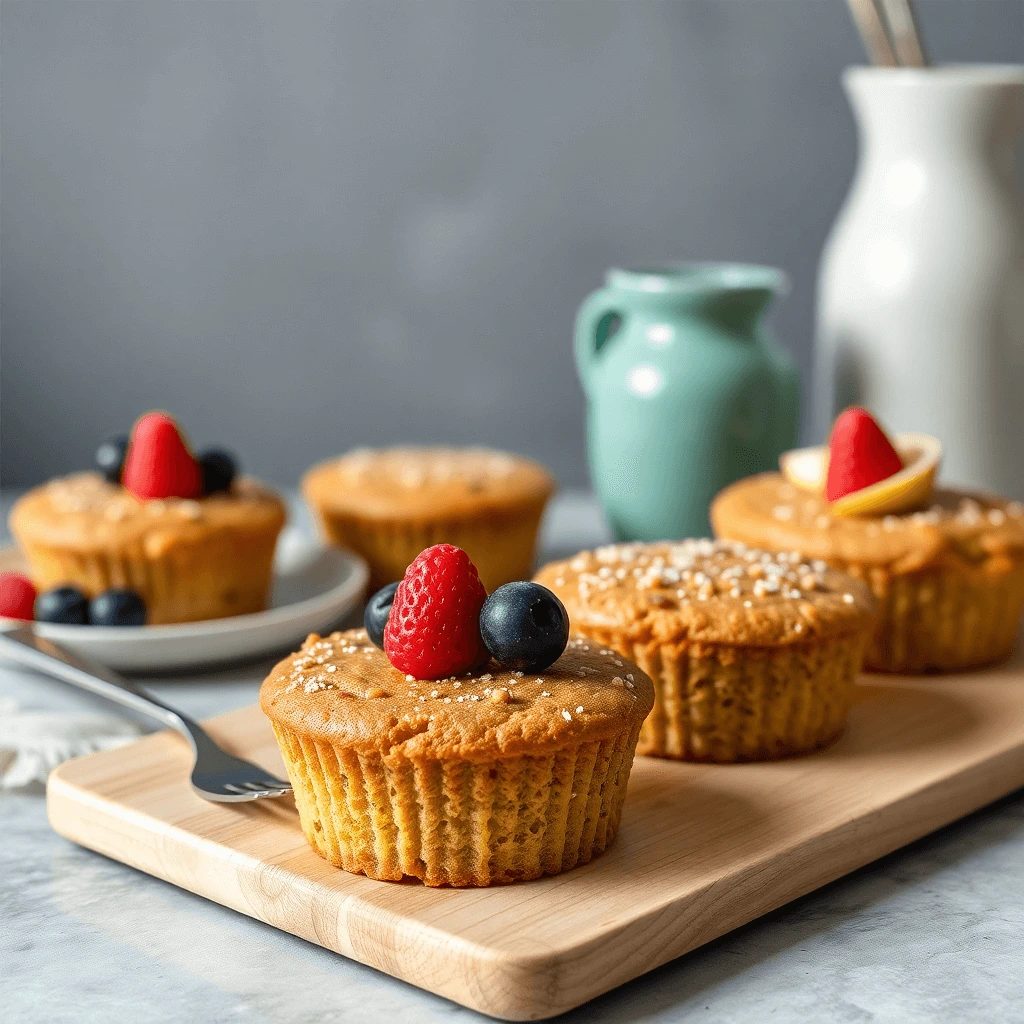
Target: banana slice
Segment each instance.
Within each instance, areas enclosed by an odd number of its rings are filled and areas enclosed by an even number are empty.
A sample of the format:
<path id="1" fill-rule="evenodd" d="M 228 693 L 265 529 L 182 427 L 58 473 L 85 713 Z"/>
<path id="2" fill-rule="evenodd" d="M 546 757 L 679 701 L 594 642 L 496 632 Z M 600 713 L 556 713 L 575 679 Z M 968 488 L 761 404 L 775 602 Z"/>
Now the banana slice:
<path id="1" fill-rule="evenodd" d="M 894 436 L 893 443 L 903 463 L 903 469 L 882 481 L 844 496 L 829 506 L 832 513 L 840 516 L 893 514 L 910 510 L 926 503 L 933 489 L 934 481 L 941 459 L 941 445 L 937 438 L 921 433 L 902 433 Z M 828 465 L 829 451 L 827 445 L 791 450 L 780 457 L 780 470 L 787 481 L 804 491 L 821 495 L 824 491 Z"/>
<path id="2" fill-rule="evenodd" d="M 829 451 L 827 446 L 816 446 L 791 450 L 783 453 L 780 457 L 779 463 L 782 474 L 787 481 L 800 489 L 811 493 L 820 494 L 824 493 L 827 473 Z"/>

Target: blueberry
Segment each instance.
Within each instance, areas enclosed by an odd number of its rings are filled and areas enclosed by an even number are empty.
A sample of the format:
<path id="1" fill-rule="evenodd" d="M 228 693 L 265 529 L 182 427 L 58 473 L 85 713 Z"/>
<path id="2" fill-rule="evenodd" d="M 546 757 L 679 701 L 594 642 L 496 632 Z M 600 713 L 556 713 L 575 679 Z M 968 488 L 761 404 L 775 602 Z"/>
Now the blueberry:
<path id="1" fill-rule="evenodd" d="M 494 658 L 504 666 L 514 670 L 540 672 L 552 665 L 565 649 L 569 634 L 569 620 L 566 610 L 554 593 L 536 583 L 521 581 L 500 586 L 488 597 L 480 613 L 480 632 L 486 646 Z"/>
<path id="2" fill-rule="evenodd" d="M 62 586 L 44 592 L 38 595 L 35 602 L 35 617 L 36 621 L 65 624 L 83 625 L 88 622 L 89 601 L 87 597 L 74 586 Z"/>
<path id="3" fill-rule="evenodd" d="M 120 434 L 105 439 L 99 446 L 95 455 L 95 464 L 108 482 L 115 484 L 120 483 L 125 458 L 129 443 L 129 435 Z"/>
<path id="4" fill-rule="evenodd" d="M 105 626 L 140 626 L 146 623 L 146 608 L 143 599 L 134 590 L 114 588 L 106 591 L 93 598 L 89 606 L 89 620 L 91 624 Z"/>
<path id="5" fill-rule="evenodd" d="M 199 459 L 201 466 L 203 478 L 203 493 L 207 495 L 222 491 L 229 490 L 237 473 L 237 466 L 234 457 L 222 449 L 208 449 L 200 455 Z"/>
<path id="6" fill-rule="evenodd" d="M 371 641 L 378 647 L 383 649 L 383 635 L 399 583 L 397 581 L 389 584 L 375 593 L 370 599 L 366 606 L 364 614 L 364 625 Z"/>

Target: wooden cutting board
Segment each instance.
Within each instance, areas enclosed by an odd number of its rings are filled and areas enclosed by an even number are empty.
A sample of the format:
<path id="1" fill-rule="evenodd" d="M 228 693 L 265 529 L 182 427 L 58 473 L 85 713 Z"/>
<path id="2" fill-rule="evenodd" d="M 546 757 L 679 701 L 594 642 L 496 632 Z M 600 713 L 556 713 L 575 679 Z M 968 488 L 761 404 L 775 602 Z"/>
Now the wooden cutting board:
<path id="1" fill-rule="evenodd" d="M 120 749 L 67 762 L 51 775 L 48 790 L 49 817 L 57 832 L 89 848 L 484 1013 L 515 1020 L 542 1019 L 579 1005 L 1024 785 L 1024 658 L 1004 667 L 963 676 L 919 678 L 864 676 L 846 735 L 832 747 L 815 755 L 767 764 L 704 767 L 638 757 L 634 767 L 619 838 L 606 854 L 584 867 L 553 878 L 484 890 L 432 890 L 421 885 L 378 882 L 332 868 L 306 847 L 291 799 L 239 805 L 210 804 L 193 795 L 186 782 L 191 763 L 185 742 L 173 733 L 159 733 Z M 280 773 L 282 765 L 268 724 L 254 706 L 211 720 L 207 728 L 226 747 Z"/>

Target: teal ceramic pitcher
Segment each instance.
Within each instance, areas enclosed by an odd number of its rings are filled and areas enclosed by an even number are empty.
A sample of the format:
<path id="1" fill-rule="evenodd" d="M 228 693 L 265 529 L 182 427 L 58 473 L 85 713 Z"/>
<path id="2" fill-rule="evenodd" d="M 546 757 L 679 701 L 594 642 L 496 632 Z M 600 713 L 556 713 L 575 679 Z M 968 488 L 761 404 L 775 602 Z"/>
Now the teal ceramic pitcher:
<path id="1" fill-rule="evenodd" d="M 707 508 L 722 487 L 743 476 L 776 468 L 779 454 L 796 444 L 799 413 L 799 377 L 793 364 L 767 334 L 761 319 L 773 297 L 785 285 L 785 275 L 774 269 L 749 265 L 705 264 L 643 270 L 609 270 L 605 287 L 588 296 L 578 312 L 575 342 L 576 361 L 588 404 L 588 453 L 595 490 L 616 535 L 620 540 L 656 540 L 711 535 Z"/>

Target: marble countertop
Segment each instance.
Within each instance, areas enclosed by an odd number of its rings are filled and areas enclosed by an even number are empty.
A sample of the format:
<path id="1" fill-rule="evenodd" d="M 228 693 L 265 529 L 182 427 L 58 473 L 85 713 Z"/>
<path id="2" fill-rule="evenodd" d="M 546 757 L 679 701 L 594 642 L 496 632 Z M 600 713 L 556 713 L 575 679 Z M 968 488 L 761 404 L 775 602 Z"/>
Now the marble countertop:
<path id="1" fill-rule="evenodd" d="M 1024 793 L 1020 792 L 561 1017 L 566 1024 L 699 1021 L 705 1024 L 783 1022 L 1006 1022 L 1024 1017 L 1024 974 L 1021 970 L 1024 907 Z M 0 795 L 0 989 L 4 1019 L 25 1024 L 123 1021 L 279 1024 L 482 1021 L 490 1019 L 71 844 L 48 829 L 42 791 Z M 146 681 L 155 694 L 197 718 L 253 702 L 264 665 L 206 675 Z M 556 503 L 545 526 L 544 549 L 559 555 L 604 539 L 600 517 L 585 496 L 569 494 Z M 14 697 L 23 707 L 60 710 L 87 707 L 109 712 L 110 705 L 50 680 L 0 664 L 0 697 Z"/>

